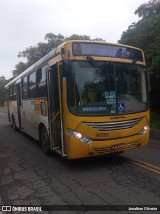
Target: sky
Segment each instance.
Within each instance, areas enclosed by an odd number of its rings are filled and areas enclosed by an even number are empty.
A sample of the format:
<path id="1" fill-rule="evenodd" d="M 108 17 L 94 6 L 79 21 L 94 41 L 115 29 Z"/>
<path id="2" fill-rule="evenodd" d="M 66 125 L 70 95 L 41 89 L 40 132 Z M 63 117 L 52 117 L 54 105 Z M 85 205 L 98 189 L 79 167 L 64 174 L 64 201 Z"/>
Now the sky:
<path id="1" fill-rule="evenodd" d="M 47 33 L 52 33 L 58 35 L 59 33 L 66 37 L 68 37 L 74 34 L 90 36 L 91 39 L 97 38 L 101 38 L 107 41 L 116 43 L 120 38 L 123 32 L 127 30 L 129 25 L 139 20 L 137 15 L 134 14 L 135 10 L 142 4 L 148 2 L 148 0 L 81 0 L 75 0 L 0 0 L 0 77 L 4 75 L 6 79 L 12 78 L 12 70 L 14 70 L 19 61 L 27 62 L 24 58 L 18 58 L 18 53 L 30 46 L 34 46 L 39 42 L 45 42 L 44 38 Z"/>

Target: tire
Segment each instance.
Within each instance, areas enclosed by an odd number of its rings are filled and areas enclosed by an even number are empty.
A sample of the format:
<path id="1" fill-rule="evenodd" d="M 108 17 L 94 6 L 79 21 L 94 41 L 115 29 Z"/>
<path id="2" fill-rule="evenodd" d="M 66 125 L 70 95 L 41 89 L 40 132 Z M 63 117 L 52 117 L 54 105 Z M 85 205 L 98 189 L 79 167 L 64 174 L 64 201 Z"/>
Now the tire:
<path id="1" fill-rule="evenodd" d="M 40 140 L 43 152 L 47 155 L 49 155 L 51 153 L 50 144 L 48 133 L 45 127 L 43 125 L 40 130 Z"/>
<path id="2" fill-rule="evenodd" d="M 16 125 L 15 119 L 13 115 L 12 117 L 12 127 L 14 131 L 17 131 L 18 129 Z"/>

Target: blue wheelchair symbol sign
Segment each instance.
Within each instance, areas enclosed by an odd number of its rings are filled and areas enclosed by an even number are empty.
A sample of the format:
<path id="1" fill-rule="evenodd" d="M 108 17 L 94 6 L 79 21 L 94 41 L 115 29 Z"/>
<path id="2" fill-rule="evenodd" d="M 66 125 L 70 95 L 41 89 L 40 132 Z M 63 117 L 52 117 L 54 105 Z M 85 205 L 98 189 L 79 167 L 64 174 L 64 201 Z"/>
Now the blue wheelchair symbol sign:
<path id="1" fill-rule="evenodd" d="M 123 103 L 119 103 L 118 106 L 119 111 L 123 112 L 124 110 L 125 112 L 125 104 Z"/>

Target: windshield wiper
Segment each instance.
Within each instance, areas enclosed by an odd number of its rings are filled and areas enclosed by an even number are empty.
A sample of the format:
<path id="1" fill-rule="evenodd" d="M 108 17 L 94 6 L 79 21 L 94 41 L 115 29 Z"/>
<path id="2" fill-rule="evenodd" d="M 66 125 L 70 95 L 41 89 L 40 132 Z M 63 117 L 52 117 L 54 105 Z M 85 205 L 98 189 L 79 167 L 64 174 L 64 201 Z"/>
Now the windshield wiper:
<path id="1" fill-rule="evenodd" d="M 89 56 L 87 56 L 88 62 L 96 68 L 96 69 L 101 70 L 102 70 L 93 58 Z"/>

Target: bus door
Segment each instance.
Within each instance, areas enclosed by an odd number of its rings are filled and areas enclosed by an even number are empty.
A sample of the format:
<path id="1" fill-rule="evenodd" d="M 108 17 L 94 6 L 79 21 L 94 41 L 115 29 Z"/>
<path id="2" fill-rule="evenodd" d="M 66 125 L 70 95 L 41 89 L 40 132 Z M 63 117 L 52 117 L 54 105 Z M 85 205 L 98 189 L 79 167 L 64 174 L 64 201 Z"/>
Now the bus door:
<path id="1" fill-rule="evenodd" d="M 61 153 L 62 156 L 65 156 L 64 152 L 63 131 L 62 109 L 62 78 L 60 72 L 60 63 L 57 63 L 57 64 L 50 68 L 48 72 L 48 93 L 49 113 L 49 122 L 50 134 L 51 146 L 53 150 L 56 150 Z"/>
<path id="2" fill-rule="evenodd" d="M 19 128 L 22 129 L 21 113 L 21 91 L 20 93 L 21 89 L 21 83 L 19 83 L 15 86 L 17 86 L 16 89 L 17 103 L 17 110 L 18 116 Z"/>

